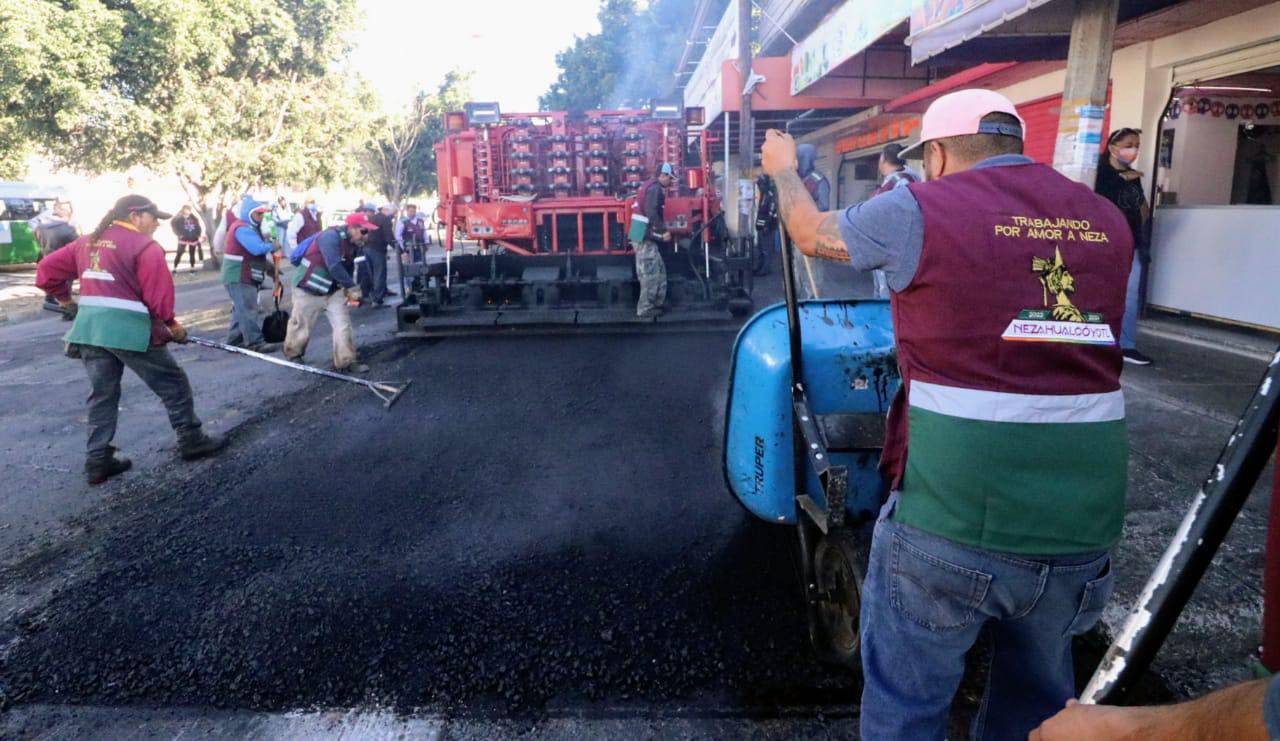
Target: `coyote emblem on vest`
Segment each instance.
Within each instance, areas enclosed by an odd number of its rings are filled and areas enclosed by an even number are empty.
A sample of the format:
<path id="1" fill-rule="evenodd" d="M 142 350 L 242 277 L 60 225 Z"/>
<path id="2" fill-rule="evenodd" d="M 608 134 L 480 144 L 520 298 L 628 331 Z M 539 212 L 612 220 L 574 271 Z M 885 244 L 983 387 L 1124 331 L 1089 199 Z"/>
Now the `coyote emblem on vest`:
<path id="1" fill-rule="evenodd" d="M 1045 306 L 1050 307 L 1050 293 L 1055 298 L 1051 311 L 1054 319 L 1061 321 L 1084 322 L 1083 313 L 1069 300 L 1069 294 L 1075 293 L 1075 281 L 1063 262 L 1059 247 L 1055 249 L 1055 253 L 1053 259 L 1032 257 L 1032 272 L 1037 273 L 1043 289 Z"/>

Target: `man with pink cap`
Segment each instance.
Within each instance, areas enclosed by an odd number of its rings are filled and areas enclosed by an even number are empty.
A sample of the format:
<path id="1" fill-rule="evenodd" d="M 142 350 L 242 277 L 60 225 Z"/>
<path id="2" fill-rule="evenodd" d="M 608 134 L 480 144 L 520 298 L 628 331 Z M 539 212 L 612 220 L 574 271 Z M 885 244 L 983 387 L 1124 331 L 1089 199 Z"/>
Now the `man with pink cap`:
<path id="1" fill-rule="evenodd" d="M 991 641 L 991 667 L 986 694 L 972 725 L 974 738 L 1023 738 L 1075 693 L 1070 641 L 1096 624 L 1112 588 L 1109 552 L 1122 533 L 1128 452 L 1117 342 L 1133 241 L 1119 210 L 1084 186 L 1022 155 L 1024 123 L 1009 100 L 990 90 L 962 90 L 936 99 L 923 116 L 920 142 L 901 155 L 924 160 L 924 179 L 841 211 L 822 213 L 814 206 L 795 170 L 795 145 L 789 136 L 770 130 L 762 154 L 763 170 L 777 182 L 781 217 L 801 253 L 851 263 L 856 270 L 884 269 L 889 287 L 902 385 L 889 413 L 882 464 L 891 492 L 876 525 L 862 598 L 862 737 L 869 739 L 942 739 L 952 698 L 964 673 L 964 656 L 981 635 Z"/>

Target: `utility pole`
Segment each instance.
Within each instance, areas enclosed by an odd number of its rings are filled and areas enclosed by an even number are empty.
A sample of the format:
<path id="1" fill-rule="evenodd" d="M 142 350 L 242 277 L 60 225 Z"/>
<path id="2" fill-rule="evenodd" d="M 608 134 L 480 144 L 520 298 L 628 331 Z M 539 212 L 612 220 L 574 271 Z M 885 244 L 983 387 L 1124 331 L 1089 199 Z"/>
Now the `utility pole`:
<path id="1" fill-rule="evenodd" d="M 752 227 L 751 211 L 754 204 L 754 181 L 752 174 L 754 159 L 754 127 L 751 112 L 751 92 L 752 62 L 751 39 L 751 0 L 736 0 L 738 9 L 738 66 L 742 88 L 739 120 L 737 201 L 738 205 L 738 231 L 739 245 L 744 245 Z M 726 183 L 731 175 L 726 172 Z"/>
<path id="2" fill-rule="evenodd" d="M 1056 169 L 1071 179 L 1091 187 L 1095 184 L 1098 157 L 1103 135 L 1102 130 L 1113 51 L 1113 40 L 1117 17 L 1119 0 L 1075 0 L 1076 9 L 1072 25 L 1065 84 L 1053 164 Z"/>

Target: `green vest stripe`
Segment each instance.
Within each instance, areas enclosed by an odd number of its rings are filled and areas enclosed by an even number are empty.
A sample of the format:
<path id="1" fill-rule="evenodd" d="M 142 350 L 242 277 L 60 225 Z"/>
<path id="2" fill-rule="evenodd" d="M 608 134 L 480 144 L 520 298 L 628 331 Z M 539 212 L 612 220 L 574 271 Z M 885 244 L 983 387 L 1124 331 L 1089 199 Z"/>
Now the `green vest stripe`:
<path id="1" fill-rule="evenodd" d="M 224 254 L 221 269 L 221 279 L 224 284 L 240 283 L 242 256 L 237 255 L 228 255 Z"/>
<path id="2" fill-rule="evenodd" d="M 1118 541 L 1123 521 L 1127 472 L 1128 436 L 1124 419 L 1073 423 L 996 422 L 951 416 L 912 405 L 908 412 L 910 447 L 895 519 L 960 543 L 996 551 L 1039 555 L 1079 553 L 1107 549 Z M 987 475 L 992 469 L 1002 472 L 1000 476 Z M 1089 513 L 1084 518 L 1070 513 Z"/>
<path id="3" fill-rule="evenodd" d="M 84 300 L 98 297 L 82 297 L 78 312 L 71 328 L 63 338 L 67 342 L 141 352 L 146 351 L 150 345 L 151 333 L 151 319 L 149 314 L 111 306 L 95 305 Z"/>

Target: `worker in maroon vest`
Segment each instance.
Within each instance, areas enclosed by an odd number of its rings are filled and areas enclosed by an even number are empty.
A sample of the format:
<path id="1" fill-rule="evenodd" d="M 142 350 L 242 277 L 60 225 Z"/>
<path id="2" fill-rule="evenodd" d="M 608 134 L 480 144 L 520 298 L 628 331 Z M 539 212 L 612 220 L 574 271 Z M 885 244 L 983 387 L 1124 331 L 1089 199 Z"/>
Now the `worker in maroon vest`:
<path id="1" fill-rule="evenodd" d="M 293 215 L 287 227 L 285 239 L 285 253 L 290 254 L 299 243 L 322 230 L 322 224 L 315 198 L 308 195 L 304 200 L 303 207 Z"/>
<path id="2" fill-rule="evenodd" d="M 266 342 L 262 332 L 257 307 L 257 295 L 271 267 L 267 259 L 274 247 L 271 241 L 263 236 L 261 229 L 264 218 L 269 218 L 267 203 L 255 201 L 247 196 L 242 200 L 239 216 L 231 221 L 227 229 L 221 273 L 222 279 L 232 303 L 231 319 L 226 343 L 265 353 L 275 352 L 280 347 L 279 343 Z"/>
<path id="3" fill-rule="evenodd" d="M 412 261 L 417 262 L 422 261 L 426 246 L 430 244 L 430 238 L 425 218 L 418 210 L 416 204 L 409 203 L 405 207 L 405 214 L 397 220 L 395 231 L 395 238 L 398 248 L 401 252 L 408 250 Z"/>
<path id="4" fill-rule="evenodd" d="M 861 605 L 863 688 L 861 727 L 865 739 L 943 739 L 951 700 L 964 672 L 964 656 L 984 628 L 992 638 L 991 671 L 984 701 L 975 718 L 975 737 L 1023 738 L 1074 694 L 1071 639 L 1095 625 L 1113 587 L 1109 555 L 1123 524 L 1128 451 L 1118 338 L 1133 237 L 1120 211 L 1087 188 L 1022 155 L 1024 124 L 1007 98 L 989 90 L 964 90 L 941 97 L 923 115 L 921 134 L 925 181 L 887 192 L 843 211 L 823 213 L 816 209 L 796 171 L 791 138 L 771 130 L 763 150 L 763 168 L 777 182 L 782 219 L 806 255 L 851 263 L 856 270 L 884 269 L 889 283 L 902 388 L 892 404 L 882 462 L 892 490 L 876 525 Z"/>
<path id="5" fill-rule="evenodd" d="M 75 318 L 65 338 L 70 356 L 82 358 L 92 387 L 87 406 L 89 429 L 85 470 L 90 484 L 99 484 L 131 467 L 129 459 L 116 456 L 112 443 L 116 429 L 123 368 L 129 367 L 161 398 L 178 439 L 178 452 L 184 460 L 194 460 L 220 450 L 227 443 L 224 437 L 206 435 L 194 411 L 192 390 L 186 375 L 164 345 L 170 341 L 186 342 L 186 330 L 174 315 L 174 286 L 163 249 L 152 237 L 161 220 L 171 217 L 142 195 L 121 197 L 93 232 L 44 257 L 38 267 L 36 284 Z M 71 297 L 71 281 L 80 279 L 80 302 Z"/>
<path id="6" fill-rule="evenodd" d="M 892 143 L 885 146 L 878 161 L 878 171 L 882 178 L 882 184 L 872 193 L 872 197 L 888 192 L 897 188 L 906 186 L 921 180 L 919 174 L 907 166 L 907 161 L 902 157 L 903 145 L 896 143 Z"/>
<path id="7" fill-rule="evenodd" d="M 287 359 L 298 361 L 302 359 L 320 314 L 326 314 L 332 333 L 333 364 L 336 370 L 352 373 L 365 373 L 370 367 L 358 360 L 347 300 L 360 301 L 362 292 L 352 275 L 356 253 L 378 226 L 370 221 L 362 210 L 347 215 L 344 224 L 331 227 L 315 235 L 298 260 L 292 276 L 293 294 L 293 310 L 289 319 L 283 353 Z"/>

